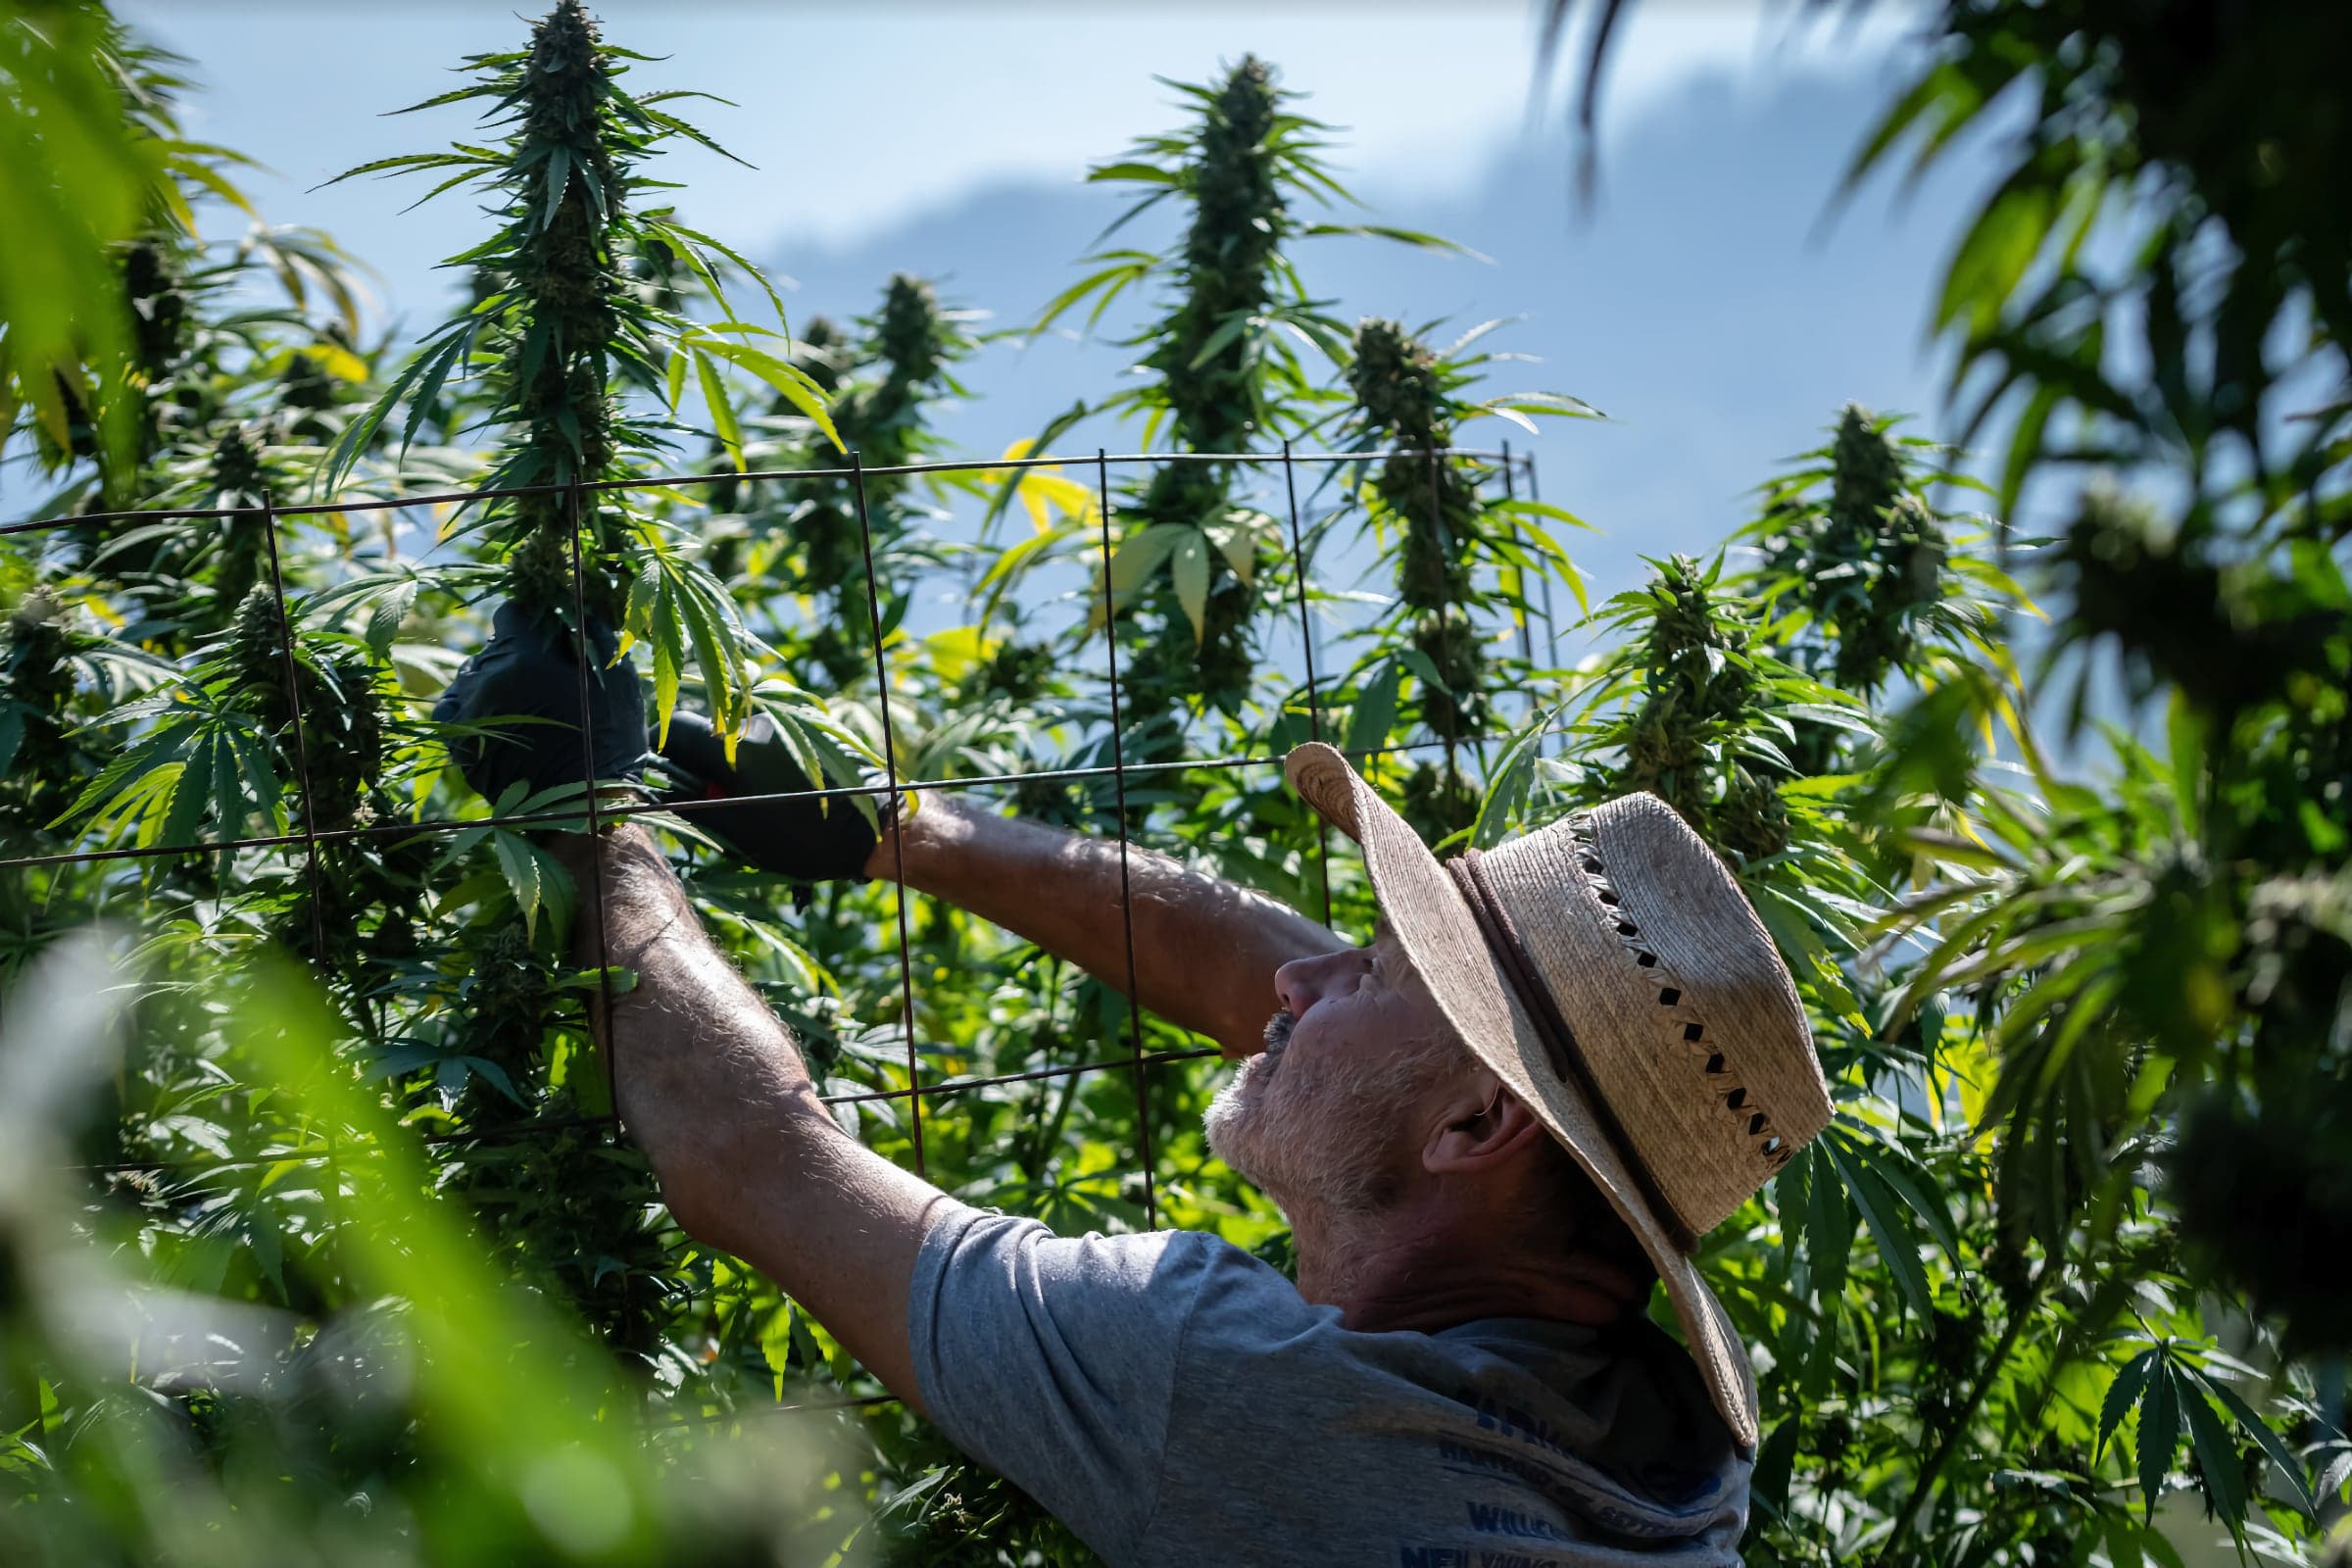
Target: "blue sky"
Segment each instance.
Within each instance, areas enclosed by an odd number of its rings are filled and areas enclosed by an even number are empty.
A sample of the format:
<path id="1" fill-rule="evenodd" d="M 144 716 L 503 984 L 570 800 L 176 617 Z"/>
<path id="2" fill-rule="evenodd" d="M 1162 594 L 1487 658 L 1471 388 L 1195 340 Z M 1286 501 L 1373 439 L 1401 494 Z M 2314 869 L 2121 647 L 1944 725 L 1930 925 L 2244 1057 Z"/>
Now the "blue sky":
<path id="1" fill-rule="evenodd" d="M 1153 74 L 1194 80 L 1246 50 L 1280 63 L 1319 117 L 1348 128 L 1346 162 L 1366 190 L 1393 201 L 1455 188 L 1531 133 L 1556 139 L 1556 124 L 1530 124 L 1535 10 L 1524 0 L 1456 0 L 1431 5 L 1315 3 L 968 6 L 893 3 L 818 6 L 612 0 L 596 8 L 611 41 L 668 59 L 636 68 L 649 85 L 691 85 L 740 106 L 697 105 L 693 113 L 752 169 L 695 150 L 669 162 L 687 218 L 748 248 L 867 237 L 986 184 L 1021 180 L 1067 184 L 1091 160 L 1169 121 Z M 425 0 L 373 9 L 203 0 L 127 0 L 117 9 L 147 33 L 191 56 L 208 90 L 190 112 L 197 132 L 258 155 L 281 175 L 269 207 L 336 231 L 390 272 L 399 304 L 464 224 L 458 208 L 400 220 L 367 188 L 303 193 L 341 169 L 463 131 L 469 109 L 393 119 L 380 117 L 451 85 L 447 73 L 466 54 L 518 44 L 530 7 Z M 1838 80 L 1887 79 L 1902 8 L 1875 8 L 1859 26 L 1797 24 L 1788 0 L 1654 0 L 1636 9 L 1611 75 L 1612 129 L 1638 129 L 1696 79 L 1752 100 Z"/>
<path id="2" fill-rule="evenodd" d="M 1965 154 L 1905 203 L 1877 188 L 1824 221 L 1851 151 L 1907 69 L 1909 12 L 1880 6 L 1861 28 L 1801 23 L 1793 6 L 1660 0 L 1637 7 L 1609 83 L 1601 199 L 1589 211 L 1572 199 L 1571 149 L 1558 109 L 1531 95 L 1534 10 L 1522 4 L 939 7 L 762 7 L 673 3 L 600 5 L 610 40 L 669 59 L 638 68 L 644 85 L 692 86 L 738 102 L 696 105 L 696 118 L 755 169 L 692 151 L 664 161 L 682 214 L 796 279 L 793 315 L 864 311 L 894 269 L 937 276 L 950 299 L 1017 322 L 1075 276 L 1070 263 L 1117 210 L 1115 195 L 1078 183 L 1086 165 L 1182 118 L 1153 74 L 1196 78 L 1248 50 L 1277 62 L 1313 113 L 1348 128 L 1338 162 L 1381 220 L 1446 233 L 1494 257 L 1490 265 L 1350 240 L 1313 242 L 1301 257 L 1310 283 L 1343 310 L 1468 324 L 1494 315 L 1519 318 L 1497 341 L 1542 363 L 1499 366 L 1496 383 L 1569 390 L 1610 414 L 1610 423 L 1554 426 L 1538 445 L 1545 494 L 1597 525 L 1576 554 L 1601 592 L 1634 585 L 1642 554 L 1705 550 L 1747 518 L 1742 494 L 1814 438 L 1845 399 L 1919 413 L 1933 434 L 1940 385 L 1924 331 L 1935 277 L 1982 158 Z M 194 62 L 193 131 L 254 154 L 276 172 L 252 183 L 271 219 L 323 225 L 383 272 L 388 311 L 416 325 L 443 308 L 451 278 L 433 264 L 480 236 L 483 220 L 462 197 L 400 214 L 421 185 L 312 186 L 350 165 L 469 134 L 465 109 L 381 117 L 453 84 L 448 69 L 467 52 L 514 46 L 526 27 L 506 5 L 308 6 L 139 1 L 122 13 Z M 1108 343 L 1054 339 L 991 348 L 966 378 L 978 395 L 947 426 L 967 450 L 993 454 L 1057 410 L 1113 384 L 1127 358 Z"/>

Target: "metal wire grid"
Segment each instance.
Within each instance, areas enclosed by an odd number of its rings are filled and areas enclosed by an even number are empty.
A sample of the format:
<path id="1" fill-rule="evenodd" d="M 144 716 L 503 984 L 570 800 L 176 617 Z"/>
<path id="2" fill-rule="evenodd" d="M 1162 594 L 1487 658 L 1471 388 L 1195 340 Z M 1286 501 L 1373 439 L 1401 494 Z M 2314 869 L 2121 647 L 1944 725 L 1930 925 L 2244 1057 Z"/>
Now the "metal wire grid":
<path id="1" fill-rule="evenodd" d="M 1436 460 L 1493 463 L 1510 498 L 1521 475 L 1535 493 L 1535 463 L 1531 454 L 1461 448 L 1296 453 L 1287 441 L 1280 453 L 1131 454 L 939 462 L 868 467 L 855 452 L 848 467 L 676 474 L 620 480 L 466 490 L 350 502 L 112 512 L 0 524 L 1 537 L 129 520 L 262 520 L 272 595 L 277 599 L 300 806 L 296 831 L 178 845 L 127 846 L 0 858 L 0 870 L 302 846 L 316 953 L 325 953 L 319 845 L 360 839 L 579 821 L 577 809 L 320 829 L 317 824 L 292 612 L 280 558 L 281 517 L 387 512 L 520 496 L 561 494 L 571 521 L 575 662 L 583 734 L 591 711 L 581 539 L 584 497 L 601 492 L 767 481 L 849 480 L 859 527 L 877 691 L 889 691 L 867 486 L 872 477 L 1093 466 L 1098 497 L 1111 763 L 1010 774 L 919 779 L 902 775 L 889 702 L 879 701 L 885 777 L 869 784 L 663 804 L 599 800 L 593 755 L 583 746 L 584 812 L 596 845 L 590 901 L 604 1003 L 610 1008 L 610 956 L 604 895 L 605 824 L 639 814 L 864 795 L 890 799 L 903 790 L 961 791 L 1033 782 L 1111 779 L 1117 820 L 1128 1007 L 1128 1053 L 1114 1059 L 924 1082 L 919 1063 L 906 886 L 893 875 L 907 1087 L 828 1094 L 827 1105 L 906 1101 L 914 1171 L 927 1177 L 922 1121 L 924 1100 L 1010 1083 L 1052 1080 L 1125 1069 L 1132 1072 L 1138 1111 L 1138 1150 L 1147 1224 L 1156 1226 L 1156 1185 L 1151 1143 L 1150 1069 L 1216 1054 L 1214 1048 L 1147 1052 L 1139 1001 L 1128 874 L 1132 846 L 1126 809 L 1128 777 L 1202 769 L 1279 767 L 1281 757 L 1234 755 L 1154 763 L 1125 760 L 1115 610 L 1107 566 L 1113 552 L 1111 467 L 1207 462 L 1283 472 L 1311 737 L 1325 738 L 1297 470 L 1414 457 Z M 116 1162 L 73 1167 L 89 1175 L 132 1171 L 224 1171 L 287 1163 L 320 1162 L 331 1172 L 342 1151 L 331 1135 L 314 1144 L 248 1157 Z M 620 1131 L 614 1115 L 541 1117 L 495 1129 L 425 1134 L 427 1144 L 491 1144 L 593 1125 Z M 1353 760 L 1451 747 L 1450 740 L 1349 750 Z M 1557 645 L 1546 575 L 1541 605 L 1555 665 Z M 903 829 L 895 813 L 890 828 L 896 872 L 904 872 Z M 1319 863 L 1324 920 L 1332 918 L 1328 863 Z M 818 1401 L 789 1408 L 833 1408 L 876 1401 Z M 1521 653 L 1532 656 L 1532 626 L 1521 621 Z M 1321 827 L 1322 861 L 1328 861 L 1328 827 Z"/>

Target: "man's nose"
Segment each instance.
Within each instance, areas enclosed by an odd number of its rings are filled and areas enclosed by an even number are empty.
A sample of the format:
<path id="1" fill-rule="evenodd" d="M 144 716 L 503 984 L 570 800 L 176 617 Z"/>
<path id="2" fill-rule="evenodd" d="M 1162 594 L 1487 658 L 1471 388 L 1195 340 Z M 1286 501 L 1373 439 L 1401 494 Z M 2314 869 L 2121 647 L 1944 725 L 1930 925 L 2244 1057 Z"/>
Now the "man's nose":
<path id="1" fill-rule="evenodd" d="M 1302 1018 L 1316 1002 L 1343 988 L 1362 971 L 1364 961 L 1360 951 L 1348 951 L 1291 960 L 1280 967 L 1275 975 L 1275 989 L 1282 1005 L 1296 1018 Z"/>

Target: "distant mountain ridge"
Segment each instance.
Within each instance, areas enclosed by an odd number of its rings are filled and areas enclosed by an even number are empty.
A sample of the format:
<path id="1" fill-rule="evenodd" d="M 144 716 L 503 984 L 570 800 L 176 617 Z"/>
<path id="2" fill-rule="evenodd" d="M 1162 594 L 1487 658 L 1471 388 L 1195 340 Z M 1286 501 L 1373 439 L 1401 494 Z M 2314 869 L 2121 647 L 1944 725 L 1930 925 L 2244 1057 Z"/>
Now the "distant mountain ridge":
<path id="1" fill-rule="evenodd" d="M 1813 438 L 1847 399 L 1923 415 L 1918 429 L 1934 434 L 1941 374 L 1923 347 L 1929 289 L 1951 236 L 1937 220 L 1950 175 L 1914 193 L 1893 221 L 1886 192 L 1870 192 L 1831 224 L 1820 224 L 1854 140 L 1881 102 L 1881 87 L 1865 82 L 1739 96 L 1702 82 L 1623 144 L 1605 147 L 1601 198 L 1592 215 L 1578 213 L 1565 136 L 1530 140 L 1503 156 L 1475 186 L 1404 209 L 1373 202 L 1378 220 L 1439 232 L 1494 258 L 1492 266 L 1351 237 L 1309 241 L 1299 248 L 1309 286 L 1340 301 L 1340 315 L 1390 314 L 1416 323 L 1442 313 L 1455 331 L 1494 316 L 1523 316 L 1487 342 L 1543 362 L 1495 366 L 1495 382 L 1572 391 L 1611 415 L 1610 424 L 1551 422 L 1536 448 L 1544 497 L 1581 514 L 1601 532 L 1576 535 L 1571 548 L 1600 593 L 1637 582 L 1641 556 L 1708 549 L 1748 516 L 1743 494 Z M 763 259 L 801 285 L 787 301 L 796 323 L 817 312 L 844 318 L 868 310 L 893 270 L 932 276 L 949 302 L 992 311 L 992 326 L 1019 325 L 1077 274 L 1071 266 L 1119 211 L 1109 192 L 1075 184 L 992 187 L 848 248 L 773 245 Z M 973 455 L 994 455 L 1077 400 L 1108 391 L 1131 356 L 1113 345 L 1144 314 L 1123 305 L 1090 342 L 1055 333 L 1024 346 L 992 344 L 964 376 L 977 397 L 943 424 Z M 1085 426 L 1057 444 L 1066 452 L 1133 448 L 1137 432 Z M 1114 244 L 1155 247 L 1173 241 L 1173 220 L 1122 229 Z M 1523 430 L 1493 420 L 1468 432 L 1485 444 L 1530 445 Z"/>

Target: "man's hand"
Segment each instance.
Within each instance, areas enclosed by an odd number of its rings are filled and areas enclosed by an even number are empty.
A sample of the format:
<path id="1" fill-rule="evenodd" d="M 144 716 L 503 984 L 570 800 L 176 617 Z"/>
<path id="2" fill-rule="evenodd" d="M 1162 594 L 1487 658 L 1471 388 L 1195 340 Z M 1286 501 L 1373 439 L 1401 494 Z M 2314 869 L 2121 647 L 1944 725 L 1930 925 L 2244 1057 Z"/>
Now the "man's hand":
<path id="1" fill-rule="evenodd" d="M 701 807 L 680 813 L 745 861 L 776 875 L 806 882 L 865 878 L 867 864 L 880 837 L 857 803 L 843 796 L 808 799 L 748 801 L 742 804 Z M 662 798 L 668 805 L 807 793 L 814 788 L 767 714 L 756 714 L 748 723 L 731 764 L 717 732 L 705 717 L 682 710 L 674 712 L 661 755 L 665 768 L 678 783 Z M 896 802 L 884 798 L 879 819 L 885 826 Z"/>
<path id="2" fill-rule="evenodd" d="M 647 744 L 642 684 L 631 662 L 615 659 L 617 647 L 612 628 L 592 618 L 586 636 L 589 751 L 584 753 L 581 735 L 581 667 L 576 656 L 579 642 L 571 628 L 509 602 L 496 611 L 490 642 L 464 664 L 434 707 L 434 720 L 458 727 L 448 738 L 449 753 L 469 786 L 495 804 L 519 780 L 533 793 L 585 780 L 585 757 L 593 755 L 598 779 L 619 778 L 640 763 Z"/>

